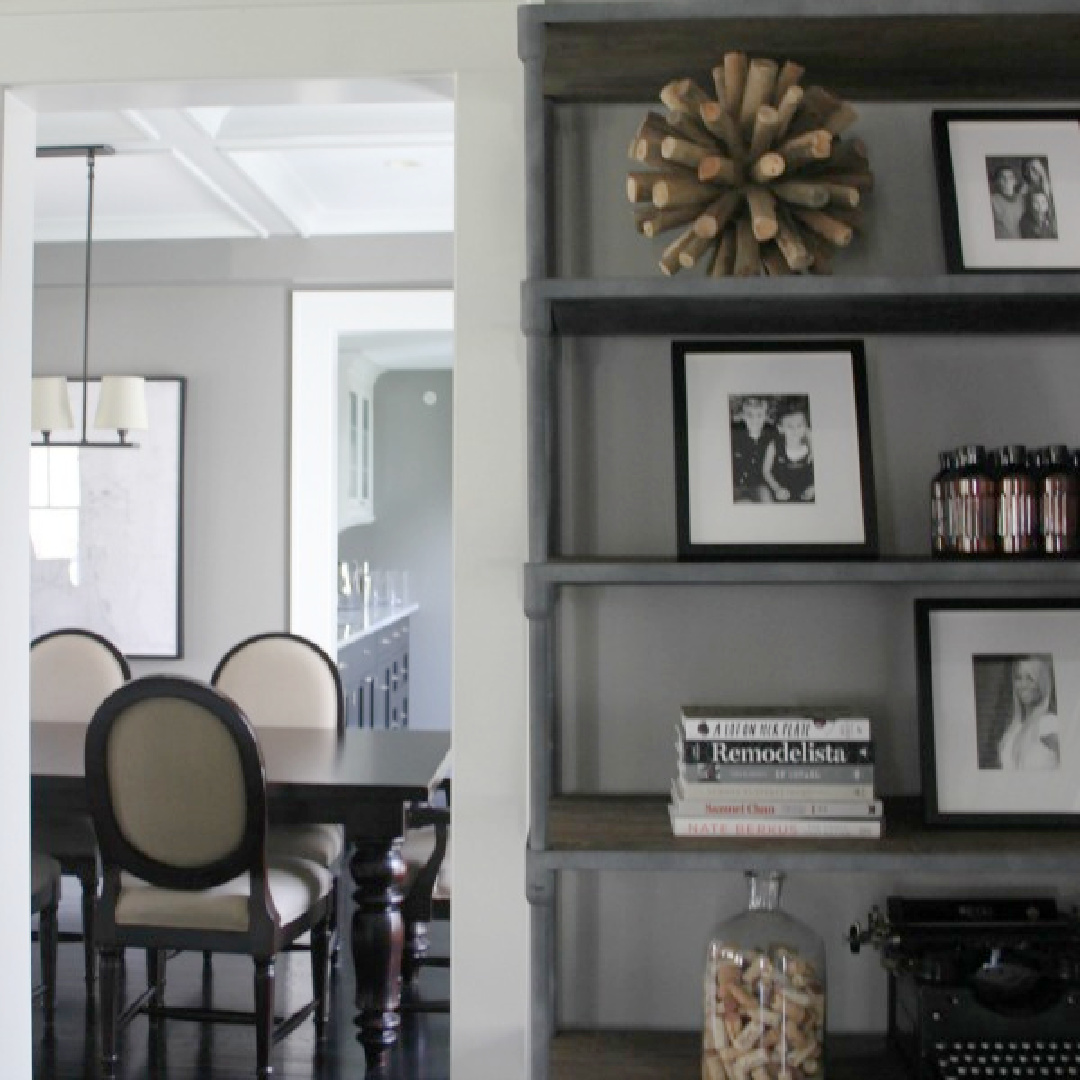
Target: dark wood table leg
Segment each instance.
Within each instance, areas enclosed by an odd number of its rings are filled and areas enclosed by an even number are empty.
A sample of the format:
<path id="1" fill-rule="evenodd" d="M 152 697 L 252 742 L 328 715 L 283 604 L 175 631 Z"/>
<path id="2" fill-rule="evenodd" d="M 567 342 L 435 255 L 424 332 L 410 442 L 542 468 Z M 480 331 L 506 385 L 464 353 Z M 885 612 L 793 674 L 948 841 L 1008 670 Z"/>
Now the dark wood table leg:
<path id="1" fill-rule="evenodd" d="M 403 922 L 400 908 L 407 869 L 400 853 L 400 840 L 355 839 L 349 867 L 355 886 L 355 909 L 352 920 L 352 950 L 356 988 L 358 1040 L 364 1045 L 368 1070 L 384 1068 L 388 1062 L 389 1052 L 398 1040 L 400 1024 L 400 976 L 403 940 Z"/>

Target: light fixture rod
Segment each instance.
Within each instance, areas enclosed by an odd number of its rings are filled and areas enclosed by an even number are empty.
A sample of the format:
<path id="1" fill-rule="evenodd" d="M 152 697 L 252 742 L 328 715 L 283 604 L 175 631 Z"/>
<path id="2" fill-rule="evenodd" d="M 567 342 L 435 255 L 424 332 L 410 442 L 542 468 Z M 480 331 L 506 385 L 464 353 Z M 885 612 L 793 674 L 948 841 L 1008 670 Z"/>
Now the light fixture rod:
<path id="1" fill-rule="evenodd" d="M 86 231 L 83 323 L 82 376 L 83 380 L 82 393 L 82 436 L 85 440 L 89 437 L 88 420 L 88 360 L 89 338 L 90 296 L 92 269 L 92 250 L 95 173 L 95 148 L 91 147 L 86 150 L 88 177 L 87 216 Z"/>

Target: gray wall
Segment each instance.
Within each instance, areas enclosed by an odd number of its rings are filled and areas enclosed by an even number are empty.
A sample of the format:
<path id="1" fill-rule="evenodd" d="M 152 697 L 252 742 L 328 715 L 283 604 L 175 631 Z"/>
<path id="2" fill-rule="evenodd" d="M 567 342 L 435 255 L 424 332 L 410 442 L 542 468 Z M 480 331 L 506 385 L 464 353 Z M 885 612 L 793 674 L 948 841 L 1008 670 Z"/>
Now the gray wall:
<path id="1" fill-rule="evenodd" d="M 353 527 L 339 534 L 339 558 L 369 562 L 372 568 L 406 569 L 410 574 L 410 599 L 421 606 L 410 622 L 410 725 L 415 728 L 451 728 L 451 637 L 452 633 L 451 498 L 452 374 L 448 371 L 390 371 L 377 377 L 374 394 L 374 524 Z M 434 391 L 438 400 L 430 407 L 421 400 L 426 390 Z"/>
<path id="2" fill-rule="evenodd" d="M 868 709 L 876 722 L 881 792 L 914 793 L 920 788 L 912 600 L 950 590 L 910 587 L 731 587 L 564 589 L 558 607 L 560 775 L 565 790 L 666 793 L 675 770 L 673 731 L 680 704 L 691 702 L 763 704 L 813 700 L 850 702 Z M 927 554 L 927 489 L 938 451 L 964 442 L 1080 443 L 1080 375 L 1074 338 L 979 335 L 866 337 L 871 434 L 883 554 Z M 561 554 L 675 556 L 676 525 L 670 336 L 572 339 L 561 362 Z M 706 938 L 717 921 L 744 905 L 744 883 L 738 874 L 653 873 L 565 873 L 560 880 L 560 1016 L 566 1024 L 692 1028 L 700 1023 L 700 982 Z M 558 109 L 560 267 L 563 276 L 661 278 L 656 259 L 673 234 L 652 242 L 636 234 L 625 195 L 626 147 L 647 105 Z M 868 202 L 868 234 L 835 260 L 837 275 L 944 273 L 928 107 L 867 108 L 855 131 L 867 140 L 877 185 Z M 843 939 L 848 924 L 893 893 L 941 890 L 1075 890 L 1075 884 L 1051 878 L 1018 881 L 1004 873 L 975 879 L 898 878 L 890 875 L 810 874 L 789 877 L 785 905 L 824 936 L 828 948 L 830 1028 L 880 1031 L 885 1025 L 885 978 L 875 953 L 852 958 Z M 988 595 L 994 589 L 956 590 L 961 596 Z"/>
<path id="3" fill-rule="evenodd" d="M 207 678 L 220 655 L 234 642 L 251 633 L 286 628 L 287 426 L 290 291 L 291 287 L 445 285 L 452 280 L 453 239 L 449 235 L 323 241 L 246 241 L 100 244 L 95 247 L 90 342 L 90 372 L 185 375 L 188 379 L 185 440 L 184 555 L 184 659 L 173 663 L 154 661 L 135 665 L 140 671 L 168 669 Z M 39 245 L 35 255 L 34 370 L 36 374 L 77 374 L 81 363 L 82 245 Z"/>

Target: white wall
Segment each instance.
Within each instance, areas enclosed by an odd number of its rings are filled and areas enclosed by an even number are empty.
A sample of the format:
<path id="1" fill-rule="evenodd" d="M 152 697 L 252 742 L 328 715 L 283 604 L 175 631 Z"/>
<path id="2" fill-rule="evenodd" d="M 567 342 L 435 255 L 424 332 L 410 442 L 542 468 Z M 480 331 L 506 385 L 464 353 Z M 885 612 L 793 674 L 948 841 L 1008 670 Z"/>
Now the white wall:
<path id="1" fill-rule="evenodd" d="M 456 335 L 454 483 L 455 501 L 455 894 L 452 1041 L 452 1075 L 470 1080 L 513 1080 L 524 1075 L 527 1002 L 527 909 L 524 896 L 525 791 L 525 632 L 520 584 L 525 545 L 522 339 L 518 329 L 519 289 L 523 266 L 522 73 L 516 54 L 516 10 L 512 2 L 383 4 L 236 3 L 224 10 L 165 10 L 164 4 L 130 3 L 127 13 L 78 14 L 84 3 L 58 3 L 69 13 L 47 14 L 49 2 L 25 5 L 15 1 L 0 9 L 32 12 L 16 19 L 0 13 L 0 85 L 16 87 L 31 104 L 62 101 L 64 84 L 98 84 L 67 100 L 84 106 L 116 92 L 109 85 L 152 80 L 160 94 L 171 82 L 456 73 Z M 0 533 L 5 603 L 0 609 L 0 642 L 26 643 L 28 559 L 17 529 Z M 17 740 L 6 740 L 1 787 L 10 835 L 26 837 L 26 804 L 16 796 L 27 772 L 27 753 Z M 0 492 L 17 523 L 26 499 L 26 457 L 3 423 Z M 26 668 L 18 647 L 0 650 L 0 682 L 10 691 L 4 707 L 13 727 L 26 715 Z M 6 1045 L 5 1076 L 29 1078 L 28 1058 L 12 1049 L 27 1042 L 26 1009 L 3 1010 L 0 1035 Z M 4 416 L 28 413 L 28 366 L 0 352 Z M 12 891 L 12 916 L 0 925 L 0 955 L 26 956 L 23 907 Z M 9 295 L 21 311 L 16 284 L 7 289 L 8 251 L 0 268 L 0 316 Z M 8 981 L 6 993 L 29 994 L 29 979 Z M 17 173 L 31 171 L 32 157 L 27 141 Z"/>

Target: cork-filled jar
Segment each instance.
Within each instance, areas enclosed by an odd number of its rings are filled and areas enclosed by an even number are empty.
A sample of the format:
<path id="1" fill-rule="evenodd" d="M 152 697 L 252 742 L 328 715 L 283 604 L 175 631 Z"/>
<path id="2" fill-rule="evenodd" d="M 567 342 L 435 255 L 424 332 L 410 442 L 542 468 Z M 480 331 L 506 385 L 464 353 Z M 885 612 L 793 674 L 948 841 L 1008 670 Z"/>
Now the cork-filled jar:
<path id="1" fill-rule="evenodd" d="M 719 924 L 707 946 L 704 980 L 704 1016 L 702 1080 L 726 1080 L 735 1076 L 751 1080 L 822 1080 L 825 1074 L 824 1050 L 826 973 L 824 943 L 819 935 L 779 907 L 784 874 L 748 872 L 746 876 L 749 889 L 747 909 Z"/>

